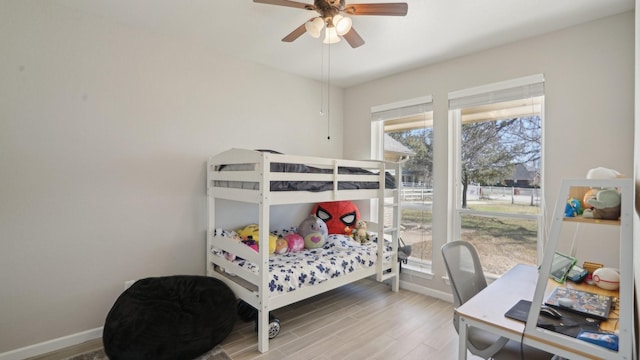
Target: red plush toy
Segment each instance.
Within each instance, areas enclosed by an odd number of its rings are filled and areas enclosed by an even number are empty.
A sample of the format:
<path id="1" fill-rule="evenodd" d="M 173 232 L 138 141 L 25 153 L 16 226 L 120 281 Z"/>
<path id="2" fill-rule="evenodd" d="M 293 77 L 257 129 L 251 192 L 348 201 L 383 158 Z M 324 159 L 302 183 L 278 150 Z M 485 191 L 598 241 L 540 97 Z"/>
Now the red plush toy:
<path id="1" fill-rule="evenodd" d="M 352 230 L 355 229 L 357 221 L 360 219 L 360 214 L 356 205 L 350 201 L 337 201 L 333 202 L 317 203 L 313 209 L 312 214 L 323 220 L 326 223 L 329 234 L 345 234 L 351 236 L 352 234 Z"/>

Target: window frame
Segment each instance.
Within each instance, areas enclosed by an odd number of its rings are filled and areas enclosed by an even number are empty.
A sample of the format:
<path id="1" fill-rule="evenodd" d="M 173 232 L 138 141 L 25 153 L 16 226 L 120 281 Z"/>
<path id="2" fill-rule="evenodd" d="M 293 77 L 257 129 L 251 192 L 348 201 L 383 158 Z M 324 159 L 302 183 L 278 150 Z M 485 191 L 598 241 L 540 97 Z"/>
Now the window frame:
<path id="1" fill-rule="evenodd" d="M 429 112 L 434 113 L 432 95 L 418 97 L 370 107 L 371 121 L 371 155 L 372 159 L 380 160 L 384 160 L 384 123 L 386 121 L 413 115 L 417 112 Z M 418 259 L 412 256 L 408 259 L 407 264 L 402 268 L 414 272 L 416 276 L 431 278 L 432 272 L 433 256 L 436 253 L 432 247 L 432 259 L 428 260 Z M 399 213 L 402 214 L 402 207 L 400 203 Z M 376 210 L 377 206 L 372 206 L 372 210 Z M 430 127 L 433 129 L 433 122 Z"/>
<path id="2" fill-rule="evenodd" d="M 537 221 L 536 264 L 541 264 L 544 244 L 546 236 L 546 212 L 544 200 L 544 194 L 545 188 L 544 179 L 545 137 L 545 117 L 544 78 L 542 74 L 529 76 L 475 87 L 449 93 L 449 108 L 448 112 L 449 134 L 449 178 L 453 184 L 448 196 L 449 204 L 449 215 L 447 243 L 461 238 L 462 220 L 463 216 L 475 216 L 529 220 Z M 542 87 L 540 110 L 541 126 L 540 193 L 541 202 L 539 214 L 521 214 L 474 210 L 462 208 L 461 140 L 462 124 L 462 109 L 479 105 L 504 102 L 519 93 L 524 95 L 522 99 L 530 97 L 534 95 L 527 95 L 527 90 L 519 91 L 518 89 L 538 85 Z M 507 93 L 505 98 L 501 96 L 492 96 L 491 93 L 498 93 L 502 91 Z M 532 91 L 540 91 L 539 87 Z M 515 91 L 509 94 L 510 89 Z"/>

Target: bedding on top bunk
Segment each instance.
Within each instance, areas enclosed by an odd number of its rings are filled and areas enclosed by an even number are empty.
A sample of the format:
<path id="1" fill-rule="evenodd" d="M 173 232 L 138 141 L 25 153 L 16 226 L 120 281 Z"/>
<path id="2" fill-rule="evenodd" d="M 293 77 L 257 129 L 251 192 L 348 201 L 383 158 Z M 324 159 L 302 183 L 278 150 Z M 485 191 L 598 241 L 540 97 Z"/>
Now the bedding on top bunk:
<path id="1" fill-rule="evenodd" d="M 305 249 L 299 252 L 288 253 L 279 255 L 269 255 L 269 293 L 277 295 L 323 282 L 362 269 L 374 266 L 377 259 L 377 233 L 370 233 L 371 242 L 360 244 L 347 235 L 332 234 L 327 237 L 324 247 L 315 249 Z M 256 274 L 260 271 L 257 264 L 238 258 L 233 263 Z M 225 237 L 237 240 L 237 234 L 231 230 L 215 229 L 214 237 Z M 384 262 L 387 263 L 391 261 L 390 247 L 386 241 L 384 249 Z M 215 247 L 215 242 L 210 252 L 224 258 L 227 252 Z M 281 235 L 292 230 L 284 230 Z"/>
<path id="2" fill-rule="evenodd" d="M 304 191 L 319 192 L 333 190 L 333 182 L 329 181 L 271 181 L 270 188 L 271 191 Z M 270 164 L 270 172 L 301 173 L 325 173 L 329 174 L 334 173 L 332 169 L 319 168 L 303 164 L 283 163 L 274 162 Z M 378 182 L 366 181 L 338 181 L 338 190 L 378 189 Z M 214 186 L 258 190 L 260 185 L 256 182 L 226 181 L 216 180 Z M 229 164 L 216 167 L 216 171 L 250 171 L 255 169 L 255 164 Z M 376 173 L 357 167 L 338 167 L 338 174 L 363 175 L 377 175 Z M 393 189 L 396 187 L 395 178 L 389 173 L 385 171 L 385 189 Z M 258 151 L 269 152 L 277 154 L 281 153 L 269 150 L 256 150 Z"/>

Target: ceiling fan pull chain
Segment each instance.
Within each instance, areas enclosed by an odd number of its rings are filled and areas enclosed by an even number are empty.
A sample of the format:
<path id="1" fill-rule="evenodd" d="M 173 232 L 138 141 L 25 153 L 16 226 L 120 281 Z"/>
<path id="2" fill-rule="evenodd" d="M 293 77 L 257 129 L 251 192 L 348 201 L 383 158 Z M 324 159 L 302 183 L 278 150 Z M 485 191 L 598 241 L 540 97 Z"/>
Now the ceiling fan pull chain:
<path id="1" fill-rule="evenodd" d="M 331 89 L 330 85 L 331 71 L 331 44 L 328 44 L 328 56 L 327 77 L 327 140 L 330 140 L 330 110 L 331 112 L 330 105 L 330 95 Z"/>
<path id="2" fill-rule="evenodd" d="M 320 80 L 321 84 L 320 89 L 320 116 L 324 116 L 324 55 L 324 46 L 321 42 L 320 44 L 321 48 L 321 73 Z"/>

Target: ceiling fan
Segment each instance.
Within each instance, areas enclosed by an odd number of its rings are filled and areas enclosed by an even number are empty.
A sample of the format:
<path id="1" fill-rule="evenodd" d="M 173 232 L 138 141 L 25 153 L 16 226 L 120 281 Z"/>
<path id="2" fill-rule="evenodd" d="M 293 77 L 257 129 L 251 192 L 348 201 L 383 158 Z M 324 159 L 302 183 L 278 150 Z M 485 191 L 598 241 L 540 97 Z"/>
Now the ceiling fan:
<path id="1" fill-rule="evenodd" d="M 324 43 L 336 43 L 342 37 L 349 43 L 352 48 L 356 48 L 364 44 L 364 41 L 352 26 L 352 22 L 350 18 L 344 15 L 371 15 L 394 16 L 406 16 L 408 8 L 407 3 L 380 3 L 358 4 L 345 4 L 345 0 L 314 0 L 314 5 L 288 0 L 254 0 L 254 2 L 259 3 L 297 8 L 315 11 L 320 15 L 309 20 L 301 25 L 283 38 L 282 41 L 287 42 L 292 42 L 306 32 L 318 39 L 324 27 L 325 32 Z"/>

